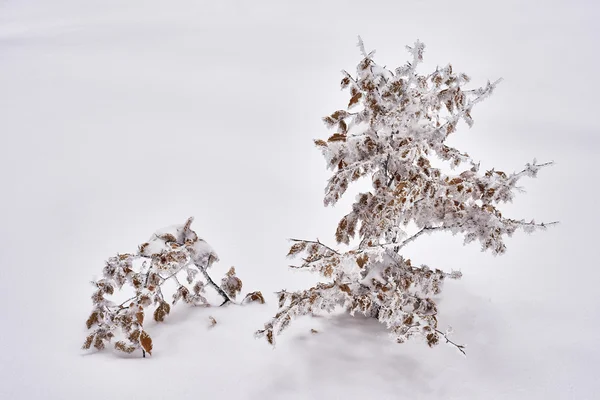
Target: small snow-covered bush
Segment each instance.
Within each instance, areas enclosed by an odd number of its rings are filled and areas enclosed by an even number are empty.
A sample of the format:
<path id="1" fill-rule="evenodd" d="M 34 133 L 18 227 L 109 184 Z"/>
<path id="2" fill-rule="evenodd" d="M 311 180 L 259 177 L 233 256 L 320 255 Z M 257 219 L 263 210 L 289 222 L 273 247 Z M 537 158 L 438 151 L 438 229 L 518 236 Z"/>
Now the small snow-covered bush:
<path id="1" fill-rule="evenodd" d="M 429 346 L 437 345 L 442 337 L 448 342 L 454 344 L 438 327 L 438 309 L 435 298 L 441 291 L 444 280 L 460 278 L 461 272 L 447 272 L 414 263 L 401 255 L 402 248 L 426 233 L 444 231 L 464 235 L 464 243 L 479 241 L 483 249 L 499 255 L 505 252 L 504 238 L 519 229 L 529 232 L 549 225 L 508 218 L 498 208 L 500 204 L 512 201 L 521 177 L 535 177 L 540 168 L 551 164 L 528 163 L 521 172 L 507 173 L 493 169 L 482 173 L 469 155 L 447 144 L 446 139 L 455 132 L 461 120 L 471 127 L 473 107 L 491 95 L 499 81 L 468 90 L 464 86 L 471 80 L 466 74 L 455 72 L 450 64 L 423 76 L 417 72 L 425 46 L 418 41 L 408 50 L 413 59 L 393 71 L 374 62 L 374 51 L 367 54 L 360 39 L 359 46 L 363 55 L 354 76 L 344 71 L 340 86 L 350 92 L 348 106 L 323 118 L 325 124 L 336 131 L 326 140 L 314 140 L 333 173 L 326 186 L 324 205 L 335 205 L 353 182 L 364 177 L 371 179 L 372 189 L 357 196 L 350 212 L 339 221 L 335 235 L 338 243 L 348 245 L 357 236 L 356 246 L 347 251 L 338 251 L 318 241 L 294 240 L 288 255 L 302 260 L 296 267 L 320 273 L 327 281 L 301 292 L 279 291 L 279 312 L 256 334 L 274 344 L 276 334 L 287 328 L 293 317 L 331 311 L 340 306 L 352 314 L 359 313 L 373 317 L 385 324 L 400 343 L 415 335 L 423 337 Z M 430 162 L 434 159 L 446 168 L 436 168 Z M 463 353 L 463 346 L 455 345 Z"/>
<path id="2" fill-rule="evenodd" d="M 171 311 L 171 307 L 181 301 L 196 306 L 210 306 L 204 295 L 207 285 L 213 288 L 223 299 L 221 306 L 233 302 L 242 289 L 242 281 L 237 277 L 233 266 L 218 286 L 208 274 L 209 267 L 219 259 L 214 250 L 191 229 L 193 218 L 189 218 L 186 223 L 159 230 L 146 242 L 139 246 L 137 253 L 119 254 L 108 259 L 103 270 L 103 277 L 93 283 L 96 289 L 92 296 L 93 307 L 92 312 L 86 322 L 87 329 L 92 331 L 85 340 L 83 348 L 89 350 L 92 346 L 100 351 L 116 337 L 114 348 L 128 354 L 140 349 L 144 357 L 146 353 L 152 354 L 153 345 L 152 340 L 145 327 L 149 307 L 154 307 L 152 318 L 157 322 L 163 322 Z M 125 284 L 133 290 L 133 296 L 118 304 L 105 297 L 115 294 L 115 290 L 121 290 Z M 261 292 L 251 292 L 245 298 L 243 303 L 255 301 L 265 303 Z M 169 295 L 165 290 L 165 285 L 168 281 L 174 290 Z"/>

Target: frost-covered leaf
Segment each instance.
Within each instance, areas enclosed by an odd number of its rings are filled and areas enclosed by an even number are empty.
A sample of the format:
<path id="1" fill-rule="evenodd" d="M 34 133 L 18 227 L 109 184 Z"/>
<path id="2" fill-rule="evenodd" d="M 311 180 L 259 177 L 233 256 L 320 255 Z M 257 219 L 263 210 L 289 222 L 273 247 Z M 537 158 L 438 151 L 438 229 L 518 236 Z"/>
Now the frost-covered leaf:
<path id="1" fill-rule="evenodd" d="M 155 310 L 154 315 L 154 320 L 158 322 L 163 322 L 165 318 L 170 312 L 170 305 L 166 302 L 162 301 Z"/>
<path id="2" fill-rule="evenodd" d="M 119 341 L 115 343 L 115 349 L 127 353 L 131 353 L 136 350 L 136 347 L 135 346 L 126 344 L 124 341 Z"/>
<path id="3" fill-rule="evenodd" d="M 264 304 L 265 302 L 264 298 L 261 292 L 259 291 L 254 291 L 256 292 L 251 292 L 246 295 L 242 303 L 246 303 L 257 302 L 260 304 Z"/>
<path id="4" fill-rule="evenodd" d="M 238 278 L 235 273 L 235 268 L 231 267 L 229 271 L 227 272 L 225 277 L 221 280 L 221 288 L 227 295 L 233 299 L 235 299 L 237 295 L 241 290 L 243 285 L 241 279 Z"/>

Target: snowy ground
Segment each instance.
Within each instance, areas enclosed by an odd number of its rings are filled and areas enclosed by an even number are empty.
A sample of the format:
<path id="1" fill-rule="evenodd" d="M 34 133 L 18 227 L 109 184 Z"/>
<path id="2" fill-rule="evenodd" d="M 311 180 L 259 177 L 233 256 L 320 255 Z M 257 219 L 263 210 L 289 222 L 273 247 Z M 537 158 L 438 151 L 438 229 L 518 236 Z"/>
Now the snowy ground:
<path id="1" fill-rule="evenodd" d="M 0 1 L 0 305 L 0 399 L 212 398 L 229 399 L 595 399 L 600 391 L 596 368 L 600 364 L 597 250 L 598 188 L 594 165 L 600 155 L 597 122 L 599 7 L 594 1 L 501 1 L 289 2 L 102 0 Z M 448 283 L 441 300 L 441 325 L 453 325 L 455 340 L 468 346 L 466 359 L 450 346 L 428 349 L 423 343 L 393 344 L 382 327 L 365 319 L 342 316 L 297 320 L 274 349 L 252 335 L 277 309 L 273 295 L 267 296 L 268 305 L 217 309 L 177 308 L 164 325 L 151 327 L 156 351 L 150 359 L 127 358 L 111 353 L 85 355 L 79 350 L 90 305 L 88 281 L 99 273 L 107 256 L 132 250 L 157 229 L 196 216 L 195 229 L 221 254 L 220 273 L 235 264 L 247 290 L 272 291 L 305 287 L 316 278 L 286 269 L 287 237 L 316 238 L 333 243 L 334 226 L 351 199 L 332 209 L 323 209 L 321 200 L 327 172 L 310 139 L 327 135 L 319 119 L 347 101 L 338 88 L 341 68 L 351 69 L 359 59 L 355 35 L 361 34 L 368 48 L 377 48 L 379 61 L 390 66 L 406 61 L 403 46 L 418 38 L 427 44 L 424 69 L 449 62 L 472 76 L 476 84 L 501 77 L 505 79 L 496 93 L 476 110 L 473 130 L 460 129 L 454 143 L 483 161 L 482 167 L 516 170 L 536 156 L 540 161 L 555 160 L 558 165 L 542 172 L 504 213 L 540 221 L 561 220 L 559 227 L 532 235 L 519 234 L 508 242 L 508 255 L 495 258 L 450 236 L 427 236 L 406 249 L 415 262 L 464 271 L 464 280 Z M 209 329 L 209 314 L 219 322 Z"/>

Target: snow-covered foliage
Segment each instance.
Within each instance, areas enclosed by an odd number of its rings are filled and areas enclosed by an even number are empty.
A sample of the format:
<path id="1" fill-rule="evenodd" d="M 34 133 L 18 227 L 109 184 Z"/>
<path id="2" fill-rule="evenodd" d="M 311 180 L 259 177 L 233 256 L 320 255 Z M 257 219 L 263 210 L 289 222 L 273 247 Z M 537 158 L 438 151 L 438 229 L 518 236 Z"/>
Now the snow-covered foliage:
<path id="1" fill-rule="evenodd" d="M 242 282 L 235 274 L 235 269 L 231 267 L 219 287 L 210 276 L 207 270 L 219 259 L 214 250 L 191 229 L 193 218 L 189 218 L 185 224 L 162 229 L 154 233 L 151 238 L 140 246 L 136 254 L 119 254 L 108 259 L 103 270 L 103 278 L 91 283 L 98 289 L 92 294 L 93 309 L 86 323 L 88 330 L 93 329 L 84 342 L 83 349 L 89 349 L 93 347 L 100 351 L 116 337 L 115 348 L 129 354 L 141 348 L 144 357 L 146 352 L 151 354 L 153 346 L 151 338 L 144 327 L 148 307 L 154 306 L 153 319 L 158 322 L 163 322 L 171 310 L 171 306 L 181 301 L 196 306 L 210 306 L 204 295 L 206 285 L 212 286 L 223 299 L 222 305 L 232 302 L 242 288 Z M 126 284 L 132 287 L 135 294 L 130 298 L 117 304 L 104 296 L 113 295 L 116 289 L 121 290 Z M 259 291 L 247 294 L 245 301 L 257 301 L 265 303 Z M 169 281 L 174 282 L 176 287 L 171 297 L 166 296 L 164 284 Z"/>
<path id="2" fill-rule="evenodd" d="M 323 311 L 330 312 L 340 305 L 352 314 L 358 312 L 376 318 L 390 329 L 399 343 L 415 335 L 423 336 L 430 347 L 438 344 L 441 337 L 452 344 L 446 333 L 438 329 L 437 308 L 434 296 L 440 293 L 444 280 L 460 278 L 460 272 L 448 273 L 422 265 L 417 266 L 399 254 L 402 248 L 426 232 L 443 231 L 464 235 L 464 243 L 478 241 L 483 249 L 498 255 L 505 252 L 504 236 L 510 236 L 519 228 L 529 232 L 548 225 L 504 217 L 498 208 L 499 204 L 512 201 L 521 177 L 535 177 L 539 169 L 551 163 L 538 164 L 535 160 L 520 172 L 510 173 L 494 170 L 482 172 L 469 155 L 446 144 L 446 140 L 456 129 L 462 119 L 470 128 L 473 124 L 472 110 L 475 105 L 491 95 L 499 81 L 474 89 L 463 88 L 471 80 L 466 74 L 454 72 L 451 64 L 425 75 L 418 74 L 417 67 L 423 60 L 424 44 L 418 41 L 408 50 L 412 57 L 406 64 L 392 71 L 377 64 L 359 39 L 359 46 L 363 56 L 354 76 L 344 71 L 341 87 L 349 91 L 350 98 L 346 110 L 338 110 L 322 119 L 329 128 L 335 128 L 335 132 L 326 140 L 315 140 L 333 174 L 326 185 L 324 205 L 334 205 L 344 195 L 350 183 L 364 177 L 371 178 L 372 189 L 357 196 L 351 211 L 340 220 L 336 233 L 336 242 L 348 245 L 356 235 L 360 241 L 351 251 L 339 252 L 317 241 L 295 240 L 288 255 L 301 258 L 302 264 L 295 267 L 319 272 L 330 281 L 300 292 L 279 292 L 280 311 L 258 334 L 274 344 L 274 335 L 286 328 L 293 317 Z M 433 159 L 448 167 L 444 169 L 432 166 Z"/>

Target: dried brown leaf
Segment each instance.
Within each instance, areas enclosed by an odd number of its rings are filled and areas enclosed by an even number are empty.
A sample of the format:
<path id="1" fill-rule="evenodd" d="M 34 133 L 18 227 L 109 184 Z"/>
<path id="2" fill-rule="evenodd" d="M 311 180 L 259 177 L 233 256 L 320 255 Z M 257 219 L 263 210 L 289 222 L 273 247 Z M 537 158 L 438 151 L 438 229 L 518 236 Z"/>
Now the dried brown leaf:
<path id="1" fill-rule="evenodd" d="M 128 338 L 131 342 L 135 343 L 139 342 L 141 331 L 137 329 L 135 330 L 134 330 L 129 334 Z"/>
<path id="2" fill-rule="evenodd" d="M 101 350 L 105 348 L 104 342 L 100 336 L 96 335 L 95 338 L 94 342 L 94 346 L 97 350 Z"/>
<path id="3" fill-rule="evenodd" d="M 367 263 L 369 258 L 367 255 L 368 254 L 362 254 L 364 255 L 358 257 L 356 260 L 356 262 L 360 268 L 363 268 L 366 264 Z"/>
<path id="4" fill-rule="evenodd" d="M 265 302 L 264 298 L 261 292 L 260 291 L 256 291 L 254 292 L 248 293 L 245 297 L 243 303 L 257 302 L 261 304 L 264 304 Z"/>
<path id="5" fill-rule="evenodd" d="M 290 249 L 287 255 L 289 257 L 301 252 L 301 251 L 305 250 L 307 243 L 303 241 L 302 242 L 298 242 L 293 244 Z"/>
<path id="6" fill-rule="evenodd" d="M 151 337 L 144 331 L 142 331 L 140 335 L 139 342 L 143 349 L 151 355 L 152 353 L 153 346 Z"/>
<path id="7" fill-rule="evenodd" d="M 162 301 L 159 305 L 154 312 L 154 320 L 158 322 L 164 322 L 165 317 L 170 313 L 170 305 L 166 302 Z"/>
<path id="8" fill-rule="evenodd" d="M 140 311 L 135 314 L 136 320 L 139 323 L 137 324 L 143 325 L 144 319 L 144 312 L 142 311 Z"/>
<path id="9" fill-rule="evenodd" d="M 343 141 L 345 142 L 346 140 L 346 135 L 342 133 L 336 133 L 334 134 L 328 138 L 328 142 Z"/>
<path id="10" fill-rule="evenodd" d="M 213 327 L 217 324 L 217 323 L 216 319 L 214 317 L 210 316 L 209 315 L 209 320 L 212 328 Z"/>
<path id="11" fill-rule="evenodd" d="M 91 346 L 94 340 L 95 334 L 91 334 L 87 336 L 85 341 L 82 347 L 82 349 L 86 349 L 84 350 L 90 349 Z"/>
<path id="12" fill-rule="evenodd" d="M 340 286 L 339 284 L 339 289 L 343 292 L 349 294 L 350 296 L 352 292 L 351 291 L 350 287 L 346 284 L 341 284 Z"/>
<path id="13" fill-rule="evenodd" d="M 204 283 L 202 281 L 199 281 L 193 286 L 193 290 L 196 295 L 198 295 L 204 292 L 205 291 L 204 287 L 205 287 Z"/>
<path id="14" fill-rule="evenodd" d="M 355 94 L 351 97 L 351 98 L 348 105 L 348 108 L 350 108 L 354 105 L 358 103 L 362 96 L 362 94 L 363 93 L 359 92 Z"/>
<path id="15" fill-rule="evenodd" d="M 115 349 L 127 353 L 132 353 L 134 350 L 135 352 L 136 347 L 131 345 L 127 345 L 126 343 L 122 341 L 119 341 L 115 343 Z"/>
<path id="16" fill-rule="evenodd" d="M 94 311 L 88 318 L 86 322 L 87 329 L 90 329 L 91 327 L 99 322 L 99 313 L 96 311 Z"/>
<path id="17" fill-rule="evenodd" d="M 342 89 L 346 88 L 350 83 L 350 79 L 348 77 L 344 77 L 341 81 L 340 84 Z"/>

